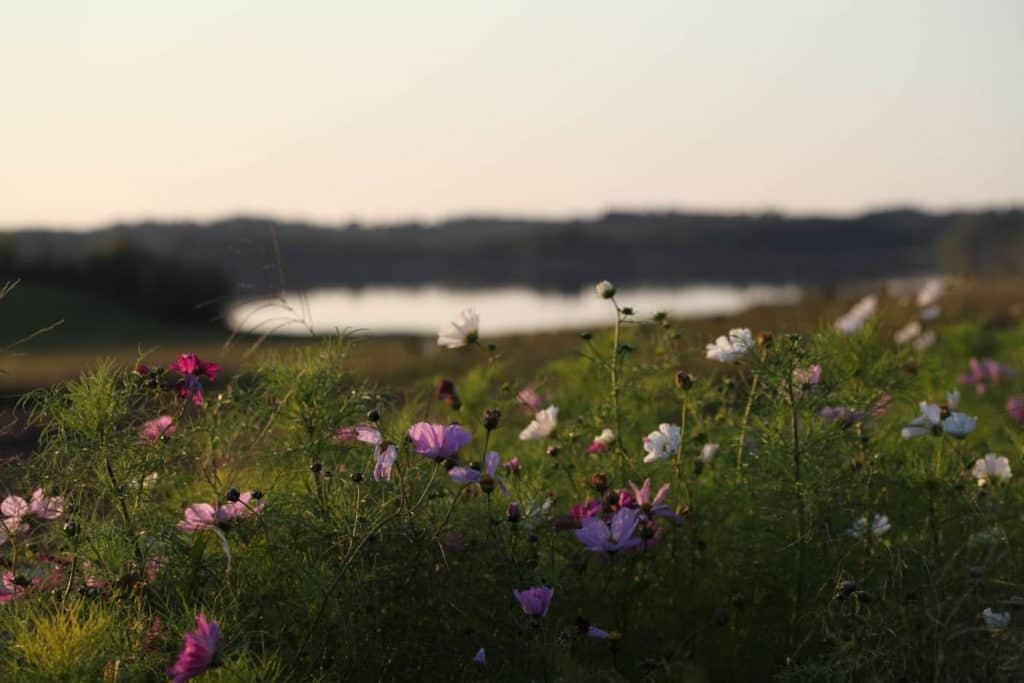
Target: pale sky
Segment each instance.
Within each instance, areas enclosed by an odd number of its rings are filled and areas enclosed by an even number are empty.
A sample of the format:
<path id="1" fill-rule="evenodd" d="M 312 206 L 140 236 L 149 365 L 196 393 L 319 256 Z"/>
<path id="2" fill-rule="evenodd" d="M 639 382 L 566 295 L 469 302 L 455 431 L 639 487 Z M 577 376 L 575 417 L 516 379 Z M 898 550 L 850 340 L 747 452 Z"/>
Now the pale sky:
<path id="1" fill-rule="evenodd" d="M 593 215 L 608 208 L 841 212 L 908 204 L 934 209 L 1024 202 L 1024 3 L 1020 0 L 679 0 L 396 1 L 43 0 L 0 3 L 0 227 L 33 224 L 76 227 L 143 218 L 216 218 L 241 212 L 320 221 L 434 219 L 470 213 L 536 216 Z"/>

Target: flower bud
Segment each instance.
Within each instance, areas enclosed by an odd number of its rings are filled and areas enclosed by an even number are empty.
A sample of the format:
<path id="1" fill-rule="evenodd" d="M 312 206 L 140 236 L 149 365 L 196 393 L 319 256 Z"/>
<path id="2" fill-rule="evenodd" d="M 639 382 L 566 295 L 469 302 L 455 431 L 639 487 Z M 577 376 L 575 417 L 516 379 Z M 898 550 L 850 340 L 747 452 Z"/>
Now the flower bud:
<path id="1" fill-rule="evenodd" d="M 375 408 L 368 411 L 367 416 L 367 420 L 374 423 L 379 422 L 381 418 L 381 413 Z"/>
<path id="2" fill-rule="evenodd" d="M 498 428 L 501 416 L 501 411 L 494 409 L 487 409 L 484 414 L 483 421 L 483 426 L 488 432 Z"/>
<path id="3" fill-rule="evenodd" d="M 664 310 L 660 310 L 655 313 L 653 317 L 653 321 L 660 323 L 667 321 L 667 312 L 663 311 Z"/>
<path id="4" fill-rule="evenodd" d="M 773 345 L 774 339 L 774 334 L 770 331 L 762 331 L 758 333 L 756 340 L 759 347 L 769 347 Z"/>
<path id="5" fill-rule="evenodd" d="M 623 307 L 621 310 L 622 314 L 626 316 L 632 316 L 634 313 L 634 309 L 631 307 L 626 306 L 628 307 Z"/>
<path id="6" fill-rule="evenodd" d="M 256 489 L 251 492 L 251 495 L 252 499 L 257 500 L 261 499 L 265 496 L 264 495 L 262 491 L 258 489 Z"/>
<path id="7" fill-rule="evenodd" d="M 520 504 L 516 501 L 511 501 L 508 506 L 506 517 L 508 522 L 515 524 L 521 520 L 521 511 Z"/>
<path id="8" fill-rule="evenodd" d="M 589 341 L 592 340 L 593 336 L 591 332 L 585 332 L 587 331 L 579 333 L 580 338 L 585 341 Z"/>
<path id="9" fill-rule="evenodd" d="M 315 461 L 310 467 L 310 471 L 316 474 L 320 473 L 323 467 L 321 463 Z"/>
<path id="10" fill-rule="evenodd" d="M 490 495 L 494 491 L 495 485 L 495 480 L 491 476 L 487 474 L 482 474 L 479 484 L 482 491 L 486 494 Z"/>
<path id="11" fill-rule="evenodd" d="M 596 293 L 603 299 L 610 299 L 614 297 L 616 293 L 616 289 L 612 283 L 606 280 L 605 280 L 598 283 L 595 288 Z"/>
<path id="12" fill-rule="evenodd" d="M 550 445 L 546 450 L 546 454 L 551 457 L 558 457 L 560 450 L 557 445 Z"/>
<path id="13" fill-rule="evenodd" d="M 236 488 L 232 488 L 227 491 L 225 495 L 225 499 L 229 502 L 237 502 L 240 497 L 240 491 Z"/>
<path id="14" fill-rule="evenodd" d="M 354 472 L 351 476 L 352 481 L 357 484 L 362 482 L 364 478 L 363 474 L 359 472 Z"/>
<path id="15" fill-rule="evenodd" d="M 461 407 L 461 400 L 453 381 L 448 379 L 442 379 L 436 392 L 437 399 L 445 401 L 448 406 L 454 410 L 459 410 Z"/>
<path id="16" fill-rule="evenodd" d="M 593 488 L 600 493 L 604 493 L 608 488 L 608 476 L 604 473 L 596 473 L 592 475 L 590 483 Z"/>
<path id="17" fill-rule="evenodd" d="M 63 529 L 65 536 L 69 537 L 73 537 L 77 535 L 79 531 L 79 525 L 74 521 L 69 521 L 64 524 Z"/>
<path id="18" fill-rule="evenodd" d="M 677 387 L 687 392 L 693 385 L 695 379 L 693 375 L 684 371 L 678 371 L 675 376 L 675 383 Z"/>

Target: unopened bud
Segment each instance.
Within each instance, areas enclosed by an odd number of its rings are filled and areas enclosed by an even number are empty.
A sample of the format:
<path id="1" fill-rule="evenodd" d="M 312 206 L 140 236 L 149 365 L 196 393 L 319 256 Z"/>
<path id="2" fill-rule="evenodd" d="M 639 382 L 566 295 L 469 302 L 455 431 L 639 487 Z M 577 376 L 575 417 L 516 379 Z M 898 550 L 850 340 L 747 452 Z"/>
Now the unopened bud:
<path id="1" fill-rule="evenodd" d="M 501 415 L 501 411 L 494 409 L 487 409 L 484 414 L 483 421 L 483 426 L 487 431 L 491 431 L 495 429 L 499 426 Z"/>
<path id="2" fill-rule="evenodd" d="M 595 288 L 596 293 L 603 299 L 610 299 L 614 297 L 616 293 L 616 289 L 612 283 L 606 280 L 605 280 L 598 283 Z"/>
<path id="3" fill-rule="evenodd" d="M 236 488 L 232 488 L 227 491 L 225 495 L 225 499 L 229 502 L 237 502 L 240 498 L 240 491 Z"/>
<path id="4" fill-rule="evenodd" d="M 695 379 L 693 375 L 684 371 L 678 371 L 675 376 L 675 383 L 677 387 L 685 391 L 691 389 Z"/>
<path id="5" fill-rule="evenodd" d="M 608 488 L 608 476 L 604 473 L 594 473 L 591 478 L 591 485 L 597 492 L 604 493 Z"/>
<path id="6" fill-rule="evenodd" d="M 521 520 L 521 512 L 520 503 L 513 501 L 508 504 L 506 517 L 508 522 L 515 524 Z"/>

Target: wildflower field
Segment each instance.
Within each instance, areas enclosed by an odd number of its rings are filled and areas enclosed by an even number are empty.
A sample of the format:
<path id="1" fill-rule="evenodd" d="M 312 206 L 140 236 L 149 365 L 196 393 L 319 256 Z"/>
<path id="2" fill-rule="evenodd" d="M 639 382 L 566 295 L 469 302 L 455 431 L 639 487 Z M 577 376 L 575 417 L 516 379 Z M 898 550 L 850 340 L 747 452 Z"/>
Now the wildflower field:
<path id="1" fill-rule="evenodd" d="M 582 333 L 572 350 L 527 371 L 487 338 L 487 323 L 468 309 L 439 331 L 442 354 L 461 354 L 465 371 L 444 376 L 429 371 L 401 386 L 381 385 L 347 367 L 353 340 L 343 336 L 268 355 L 230 372 L 195 354 L 141 358 L 134 367 L 99 361 L 73 380 L 24 395 L 19 405 L 42 432 L 37 452 L 0 469 L 0 680 L 451 681 L 1013 681 L 1024 676 L 1020 626 L 1024 621 L 1024 527 L 1018 471 L 1024 463 L 1024 326 L 1011 310 L 971 316 L 970 296 L 936 280 L 908 296 L 870 295 L 809 333 L 736 327 L 708 337 L 660 315 L 642 320 L 608 281 L 594 288 L 608 306 L 608 329 Z"/>

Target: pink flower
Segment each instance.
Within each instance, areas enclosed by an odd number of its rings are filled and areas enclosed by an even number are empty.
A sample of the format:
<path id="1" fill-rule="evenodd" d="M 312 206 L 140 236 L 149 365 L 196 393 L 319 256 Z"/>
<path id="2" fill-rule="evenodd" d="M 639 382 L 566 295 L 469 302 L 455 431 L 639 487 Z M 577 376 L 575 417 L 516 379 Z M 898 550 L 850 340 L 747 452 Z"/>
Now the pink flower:
<path id="1" fill-rule="evenodd" d="M 380 444 L 383 439 L 381 433 L 375 428 L 363 426 L 358 426 L 354 427 L 344 427 L 338 430 L 335 436 L 335 440 L 341 442 L 356 440 L 366 443 L 373 444 Z"/>
<path id="2" fill-rule="evenodd" d="M 554 591 L 551 587 L 535 587 L 519 591 L 521 590 L 513 590 L 513 594 L 520 604 L 524 613 L 531 616 L 546 616 L 549 610 L 551 601 L 553 597 Z"/>
<path id="3" fill-rule="evenodd" d="M 29 515 L 45 520 L 52 520 L 60 517 L 63 512 L 64 506 L 63 501 L 61 497 L 46 497 L 43 493 L 43 489 L 37 489 L 33 492 L 29 505 Z"/>
<path id="4" fill-rule="evenodd" d="M 398 455 L 397 449 L 393 444 L 389 444 L 384 448 L 379 444 L 375 446 L 375 456 L 374 481 L 386 480 L 390 481 L 393 467 L 397 459 Z"/>
<path id="5" fill-rule="evenodd" d="M 183 520 L 178 522 L 177 527 L 180 531 L 192 532 L 214 527 L 224 527 L 234 520 L 260 513 L 265 505 L 262 501 L 254 504 L 253 491 L 241 493 L 238 500 L 218 507 L 207 503 L 196 503 L 186 508 Z"/>
<path id="6" fill-rule="evenodd" d="M 682 520 L 664 500 L 670 488 L 668 483 L 663 484 L 652 500 L 651 495 L 651 481 L 648 477 L 639 489 L 634 483 L 630 482 L 637 505 L 650 520 L 654 517 L 663 517 L 678 521 Z"/>
<path id="7" fill-rule="evenodd" d="M 531 388 L 527 387 L 519 391 L 517 395 L 518 402 L 526 408 L 528 413 L 535 413 L 541 410 L 543 404 L 543 400 L 538 393 Z"/>
<path id="8" fill-rule="evenodd" d="M 424 456 L 435 460 L 450 459 L 462 448 L 470 442 L 472 438 L 471 434 L 458 424 L 443 425 L 424 422 L 419 422 L 410 427 L 408 434 L 414 445 L 416 452 Z"/>
<path id="9" fill-rule="evenodd" d="M 793 369 L 792 376 L 793 394 L 794 398 L 798 399 L 802 397 L 804 391 L 809 390 L 820 383 L 822 371 L 820 366 L 816 364 L 805 369 L 801 368 Z"/>
<path id="10" fill-rule="evenodd" d="M 171 435 L 177 430 L 172 416 L 168 415 L 163 415 L 144 423 L 140 431 L 140 442 L 147 443 L 153 443 L 161 439 L 162 437 Z"/>
<path id="11" fill-rule="evenodd" d="M 521 468 L 521 464 L 518 458 L 514 457 L 508 461 L 503 464 L 503 468 L 510 474 L 517 474 Z"/>
<path id="12" fill-rule="evenodd" d="M 1024 424 L 1024 396 L 1011 396 L 1007 401 L 1006 408 L 1011 417 L 1019 423 Z"/>
<path id="13" fill-rule="evenodd" d="M 211 667 L 216 656 L 221 634 L 219 623 L 215 621 L 207 621 L 205 615 L 201 613 L 196 618 L 197 627 L 195 631 L 186 633 L 184 645 L 174 665 L 166 672 L 172 679 L 174 683 L 182 683 L 203 673 Z"/>
<path id="14" fill-rule="evenodd" d="M 20 582 L 16 583 L 14 574 L 9 571 L 5 571 L 0 582 L 0 604 L 12 601 L 25 596 L 27 588 L 39 583 L 40 579 L 30 579 L 28 585 L 24 585 Z"/>

